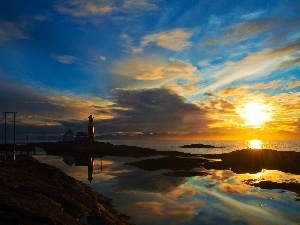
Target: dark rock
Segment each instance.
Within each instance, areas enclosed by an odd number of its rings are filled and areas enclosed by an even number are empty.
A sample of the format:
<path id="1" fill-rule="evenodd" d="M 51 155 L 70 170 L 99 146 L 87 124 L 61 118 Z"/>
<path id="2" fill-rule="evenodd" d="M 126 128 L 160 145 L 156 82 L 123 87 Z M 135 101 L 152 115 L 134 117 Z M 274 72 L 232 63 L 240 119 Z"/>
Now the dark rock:
<path id="1" fill-rule="evenodd" d="M 41 163 L 29 156 L 17 157 L 15 161 L 11 160 L 0 160 L 0 224 L 21 224 L 25 225 L 34 224 L 82 224 L 78 219 L 86 212 L 92 212 L 108 224 L 126 224 L 118 218 L 110 202 L 103 196 L 96 193 L 89 187 L 69 176 L 68 176 L 55 167 Z"/>
<path id="2" fill-rule="evenodd" d="M 208 162 L 204 163 L 204 167 L 207 169 L 226 169 L 230 168 L 234 172 L 239 174 L 246 173 L 256 173 L 261 171 L 262 169 L 277 170 L 284 172 L 296 174 L 300 174 L 300 166 L 299 162 L 300 156 L 300 152 L 286 151 L 279 151 L 267 149 L 253 150 L 255 149 L 244 149 L 228 153 L 218 154 L 219 155 L 213 154 L 201 155 L 206 158 L 216 159 L 217 158 L 222 160 L 218 161 Z"/>
<path id="3" fill-rule="evenodd" d="M 184 145 L 180 147 L 183 148 L 226 148 L 224 147 L 217 147 L 212 145 L 198 144 L 190 144 L 188 145 Z"/>
<path id="4" fill-rule="evenodd" d="M 168 157 L 166 157 L 154 159 L 147 159 L 135 162 L 126 163 L 126 165 L 131 165 L 137 167 L 141 169 L 152 171 L 157 170 L 167 169 L 174 170 L 191 170 L 200 166 L 202 163 L 207 161 L 206 159 L 198 158 L 184 158 L 172 156 Z"/>

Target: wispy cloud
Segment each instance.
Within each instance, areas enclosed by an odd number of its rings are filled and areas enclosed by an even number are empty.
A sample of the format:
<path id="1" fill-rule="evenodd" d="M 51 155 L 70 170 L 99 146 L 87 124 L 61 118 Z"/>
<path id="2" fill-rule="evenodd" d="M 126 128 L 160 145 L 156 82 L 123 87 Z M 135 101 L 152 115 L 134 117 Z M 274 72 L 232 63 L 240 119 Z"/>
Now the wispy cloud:
<path id="1" fill-rule="evenodd" d="M 201 42 L 201 45 L 205 45 L 203 46 L 209 45 L 228 44 L 234 42 L 238 42 L 252 38 L 277 26 L 278 24 L 278 19 L 263 19 L 259 20 L 251 21 L 248 22 L 236 24 L 226 28 L 225 28 L 220 32 L 218 37 L 215 37 L 209 38 Z"/>
<path id="2" fill-rule="evenodd" d="M 98 15 L 102 15 L 112 11 L 111 1 L 102 1 L 90 0 L 86 1 L 76 0 L 69 0 L 65 1 L 58 1 L 55 3 L 55 7 L 59 13 L 69 15 L 79 18 L 82 17 L 88 17 Z"/>
<path id="3" fill-rule="evenodd" d="M 78 61 L 80 59 L 75 56 L 69 55 L 52 55 L 52 58 L 61 63 L 66 64 L 72 64 Z"/>
<path id="4" fill-rule="evenodd" d="M 125 76 L 133 79 L 147 81 L 163 79 L 175 79 L 179 77 L 183 79 L 194 80 L 199 79 L 198 75 L 199 71 L 191 64 L 178 59 L 170 58 L 168 63 L 155 57 L 147 57 L 145 58 L 135 58 L 129 59 L 119 63 L 113 71 L 115 73 L 119 75 Z"/>
<path id="5" fill-rule="evenodd" d="M 9 21 L 2 21 L 4 20 L 0 21 L 0 42 L 11 41 L 9 40 L 18 39 L 29 39 L 29 37 L 26 33 L 24 28 L 24 24 L 19 24 L 15 22 Z"/>
<path id="6" fill-rule="evenodd" d="M 143 50 L 143 48 L 139 46 L 134 46 L 133 41 L 133 40 L 130 35 L 126 33 L 122 33 L 120 36 L 122 43 L 122 44 L 124 47 L 124 51 L 127 53 L 141 53 Z"/>
<path id="7" fill-rule="evenodd" d="M 148 35 L 142 38 L 141 44 L 141 48 L 145 48 L 149 44 L 153 43 L 158 46 L 169 49 L 175 51 L 179 51 L 187 48 L 191 46 L 191 42 L 187 40 L 192 36 L 192 32 L 181 29 L 176 29 L 169 31 L 165 31 Z"/>
<path id="8" fill-rule="evenodd" d="M 266 49 L 262 51 L 257 53 L 253 53 L 241 60 L 236 62 L 228 62 L 225 67 L 215 73 L 214 77 L 218 80 L 206 89 L 210 90 L 214 90 L 235 81 L 247 78 L 250 79 L 254 79 L 258 77 L 264 77 L 279 69 L 284 68 L 282 63 L 288 60 L 292 60 L 295 56 L 295 53 L 299 51 L 300 45 L 300 41 L 297 41 L 286 46 L 279 48 L 271 50 Z"/>
<path id="9" fill-rule="evenodd" d="M 257 10 L 259 11 L 250 12 L 252 13 L 245 14 L 241 16 L 242 19 L 251 20 L 256 19 L 263 15 L 265 12 L 265 10 Z"/>
<path id="10" fill-rule="evenodd" d="M 160 0 L 129 0 L 118 1 L 116 0 L 103 0 L 99 1 L 95 0 L 88 0 L 84 1 L 78 0 L 68 0 L 66 1 L 56 1 L 55 7 L 58 12 L 62 14 L 69 15 L 76 18 L 85 18 L 105 15 L 112 12 L 116 12 L 129 13 L 139 11 L 150 11 L 157 10 L 160 8 L 158 4 Z"/>
<path id="11" fill-rule="evenodd" d="M 300 80 L 296 81 L 290 82 L 287 88 L 287 90 L 293 89 L 300 86 Z"/>
<path id="12" fill-rule="evenodd" d="M 248 88 L 244 86 L 239 86 L 235 87 L 229 87 L 222 90 L 218 92 L 218 95 L 222 97 L 230 97 L 235 96 L 244 95 L 248 92 Z"/>
<path id="13" fill-rule="evenodd" d="M 235 24 L 217 31 L 216 35 L 210 38 L 207 38 L 199 43 L 203 46 L 221 45 L 228 44 L 232 44 L 236 42 L 240 42 L 251 39 L 259 37 L 259 35 L 264 34 L 261 38 L 268 40 L 268 38 L 277 39 L 286 39 L 285 42 L 286 43 L 291 40 L 299 38 L 299 32 L 296 30 L 299 30 L 300 26 L 299 18 L 290 19 L 286 19 L 275 17 L 268 18 L 256 19 L 247 21 L 242 23 Z M 264 44 L 269 44 L 270 40 Z"/>
<path id="14" fill-rule="evenodd" d="M 151 10 L 158 10 L 159 8 L 158 3 L 162 1 L 158 0 L 129 0 L 125 0 L 123 6 L 126 9 L 136 9 Z"/>
<path id="15" fill-rule="evenodd" d="M 258 90 L 259 89 L 275 89 L 281 87 L 285 84 L 283 80 L 273 80 L 273 81 L 266 83 L 262 82 L 255 84 L 251 86 L 249 86 L 249 89 L 254 89 Z"/>
<path id="16" fill-rule="evenodd" d="M 33 19 L 37 21 L 47 21 L 51 20 L 50 16 L 46 15 L 36 14 L 37 15 L 33 15 Z"/>

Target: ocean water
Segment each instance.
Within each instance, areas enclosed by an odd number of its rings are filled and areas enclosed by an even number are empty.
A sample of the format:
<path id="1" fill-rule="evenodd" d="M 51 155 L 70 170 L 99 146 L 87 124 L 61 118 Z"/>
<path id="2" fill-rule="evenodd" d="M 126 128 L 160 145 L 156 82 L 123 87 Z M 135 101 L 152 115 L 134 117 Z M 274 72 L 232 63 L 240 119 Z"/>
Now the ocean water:
<path id="1" fill-rule="evenodd" d="M 233 140 L 223 141 L 217 140 L 219 141 L 195 140 L 178 140 L 174 141 L 158 140 L 100 140 L 107 142 L 117 145 L 125 145 L 142 147 L 151 148 L 156 150 L 165 151 L 178 151 L 196 154 L 217 154 L 235 151 L 238 150 L 250 148 L 255 149 L 270 149 L 282 151 L 295 151 L 300 152 L 300 140 L 277 140 L 272 141 L 256 140 L 234 141 Z M 198 143 L 205 144 L 224 148 L 180 148 L 184 145 L 194 144 Z"/>

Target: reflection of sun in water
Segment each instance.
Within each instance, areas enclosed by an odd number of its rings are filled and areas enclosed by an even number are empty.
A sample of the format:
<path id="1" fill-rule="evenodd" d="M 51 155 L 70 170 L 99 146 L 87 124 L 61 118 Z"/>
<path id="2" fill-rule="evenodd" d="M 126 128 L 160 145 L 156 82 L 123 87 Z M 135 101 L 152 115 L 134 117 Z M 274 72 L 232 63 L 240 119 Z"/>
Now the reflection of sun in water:
<path id="1" fill-rule="evenodd" d="M 244 119 L 245 123 L 246 126 L 259 128 L 266 122 L 271 120 L 271 116 L 269 107 L 266 105 L 261 103 L 255 102 L 250 102 L 240 109 L 238 111 L 239 115 Z"/>
<path id="2" fill-rule="evenodd" d="M 249 140 L 248 147 L 248 148 L 253 149 L 262 149 L 262 141 L 260 140 L 253 139 L 255 140 Z"/>

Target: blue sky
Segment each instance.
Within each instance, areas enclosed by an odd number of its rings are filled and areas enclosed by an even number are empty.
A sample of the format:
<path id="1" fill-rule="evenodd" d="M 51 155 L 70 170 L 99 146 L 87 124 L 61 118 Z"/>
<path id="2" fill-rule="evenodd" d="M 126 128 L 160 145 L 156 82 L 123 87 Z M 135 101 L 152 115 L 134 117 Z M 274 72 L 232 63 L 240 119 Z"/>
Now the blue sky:
<path id="1" fill-rule="evenodd" d="M 177 133 L 210 131 L 215 132 L 239 132 L 249 128 L 278 131 L 300 132 L 300 78 L 299 62 L 300 50 L 300 0 L 279 1 L 259 0 L 237 1 L 223 0 L 209 1 L 119 0 L 101 0 L 29 1 L 13 0 L 0 2 L 0 110 L 5 111 L 18 111 L 18 122 L 25 133 L 52 133 L 59 134 L 69 128 L 78 129 L 85 129 L 88 115 L 93 114 L 98 126 L 96 133 L 109 133 L 170 132 Z M 253 121 L 255 117 L 264 118 L 262 122 Z M 249 111 L 249 103 L 255 110 Z"/>

